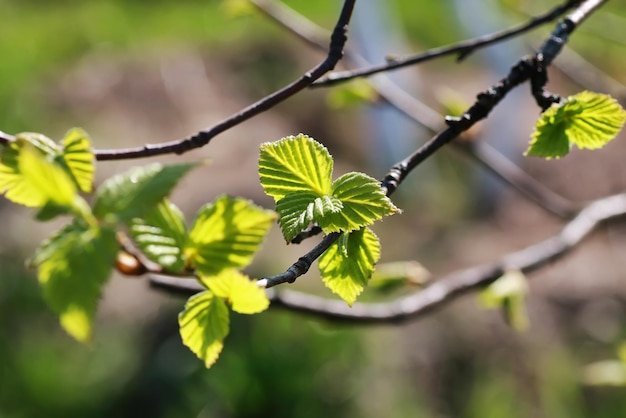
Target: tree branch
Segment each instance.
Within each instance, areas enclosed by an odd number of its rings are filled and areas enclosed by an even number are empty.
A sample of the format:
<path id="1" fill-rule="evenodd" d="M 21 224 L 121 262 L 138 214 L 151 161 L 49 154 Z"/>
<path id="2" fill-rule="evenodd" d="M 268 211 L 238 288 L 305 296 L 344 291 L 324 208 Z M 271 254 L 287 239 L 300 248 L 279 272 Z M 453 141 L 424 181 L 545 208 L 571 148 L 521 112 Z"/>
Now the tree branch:
<path id="1" fill-rule="evenodd" d="M 338 300 L 325 298 L 290 290 L 272 291 L 268 293 L 274 307 L 282 307 L 292 311 L 300 312 L 321 318 L 360 323 L 398 323 L 417 318 L 424 315 L 464 294 L 477 290 L 499 278 L 507 271 L 519 270 L 525 273 L 530 273 L 565 255 L 602 223 L 611 219 L 626 216 L 626 193 L 598 199 L 589 204 L 557 234 L 552 237 L 518 251 L 510 253 L 493 262 L 454 272 L 444 276 L 418 292 L 383 303 L 356 303 L 351 307 Z M 161 276 L 150 276 L 150 282 L 153 287 L 175 293 L 186 295 L 194 294 L 205 289 L 197 281 Z"/>
<path id="2" fill-rule="evenodd" d="M 160 144 L 148 144 L 141 147 L 115 150 L 95 150 L 94 152 L 97 160 L 115 160 L 139 158 L 173 153 L 180 154 L 205 145 L 215 136 L 279 104 L 307 87 L 320 77 L 334 68 L 343 55 L 343 49 L 347 39 L 347 30 L 356 0 L 345 0 L 339 18 L 331 36 L 330 44 L 327 57 L 319 64 L 295 81 L 275 92 L 265 97 L 235 114 L 207 129 L 203 130 L 188 138 Z"/>
<path id="3" fill-rule="evenodd" d="M 543 24 L 554 20 L 572 8 L 580 4 L 582 0 L 570 0 L 542 15 L 536 16 L 526 23 L 513 28 L 492 34 L 486 35 L 439 48 L 432 49 L 422 53 L 404 58 L 395 58 L 384 64 L 375 65 L 360 69 L 331 73 L 314 83 L 312 87 L 326 86 L 333 85 L 356 78 L 362 77 L 366 77 L 371 75 L 425 62 L 433 59 L 445 56 L 458 54 L 457 60 L 461 61 L 476 50 L 516 36 L 535 28 Z"/>

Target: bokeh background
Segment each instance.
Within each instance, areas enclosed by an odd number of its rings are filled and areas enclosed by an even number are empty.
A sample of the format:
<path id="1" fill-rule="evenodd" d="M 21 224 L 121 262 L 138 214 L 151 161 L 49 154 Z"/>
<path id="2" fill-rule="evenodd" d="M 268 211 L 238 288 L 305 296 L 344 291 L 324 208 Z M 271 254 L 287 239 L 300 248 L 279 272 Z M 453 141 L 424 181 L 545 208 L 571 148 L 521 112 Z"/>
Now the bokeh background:
<path id="1" fill-rule="evenodd" d="M 32 212 L 2 200 L 0 238 L 0 417 L 408 417 L 626 417 L 626 390 L 618 384 L 625 371 L 615 366 L 595 386 L 584 381 L 586 367 L 597 361 L 615 359 L 626 336 L 626 226 L 613 222 L 564 259 L 530 276 L 529 329 L 521 334 L 508 328 L 500 312 L 485 310 L 469 295 L 415 322 L 402 325 L 367 327 L 335 324 L 275 309 L 254 317 L 234 316 L 223 355 L 209 371 L 180 343 L 176 321 L 185 299 L 150 289 L 145 278 L 129 279 L 115 274 L 107 286 L 98 315 L 95 340 L 87 348 L 69 339 L 43 302 L 33 272 L 24 269 L 24 261 L 60 223 L 35 223 Z M 10 133 L 33 131 L 58 139 L 73 125 L 86 129 L 97 148 L 116 148 L 183 138 L 226 117 L 306 71 L 325 55 L 310 49 L 260 13 L 241 8 L 242 1 L 158 0 L 0 0 L 0 130 Z M 374 228 L 381 238 L 384 262 L 416 259 L 437 275 L 490 260 L 558 232 L 561 222 L 497 182 L 454 151 L 445 150 L 419 168 L 393 198 L 405 213 L 385 220 Z M 256 166 L 259 144 L 303 131 L 326 144 L 336 159 L 335 175 L 357 169 L 381 178 L 390 164 L 429 138 L 428 131 L 381 105 L 342 106 L 333 90 L 308 90 L 266 113 L 215 138 L 207 147 L 184 155 L 162 157 L 159 161 L 210 161 L 183 181 L 171 198 L 191 217 L 201 205 L 224 193 L 245 196 L 268 208 L 273 205 L 259 187 Z M 506 0 L 386 1 L 359 1 L 349 43 L 373 62 L 382 62 L 386 54 L 406 54 L 508 27 L 556 5 L 556 1 Z M 625 134 L 600 151 L 574 152 L 563 160 L 549 162 L 521 157 L 538 112 L 524 86 L 472 134 L 494 145 L 544 183 L 571 200 L 584 201 L 625 190 Z M 550 89 L 566 97 L 586 88 L 611 93 L 623 103 L 626 96 L 626 4 L 613 0 L 574 34 L 567 50 L 550 71 Z M 455 103 L 470 104 L 475 94 L 497 81 L 519 57 L 537 47 L 554 26 L 549 24 L 515 41 L 481 51 L 459 64 L 451 57 L 393 73 L 394 81 L 439 112 Z M 313 244 L 284 246 L 276 227 L 248 272 L 255 277 L 279 273 Z M 286 3 L 325 28 L 331 28 L 342 2 L 291 0 Z M 149 160 L 98 163 L 97 181 Z M 328 296 L 313 270 L 294 287 Z M 365 300 L 385 297 L 374 293 Z"/>

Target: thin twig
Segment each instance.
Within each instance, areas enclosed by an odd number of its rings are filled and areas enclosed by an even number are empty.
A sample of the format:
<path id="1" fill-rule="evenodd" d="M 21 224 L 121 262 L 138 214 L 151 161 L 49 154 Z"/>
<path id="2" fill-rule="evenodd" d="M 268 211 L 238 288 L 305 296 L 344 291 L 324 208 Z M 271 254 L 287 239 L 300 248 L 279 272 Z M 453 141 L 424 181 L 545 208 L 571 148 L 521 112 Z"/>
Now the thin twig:
<path id="1" fill-rule="evenodd" d="M 375 74 L 425 62 L 437 58 L 449 55 L 458 55 L 457 60 L 462 60 L 479 48 L 494 44 L 503 40 L 514 37 L 537 27 L 543 24 L 554 20 L 572 8 L 580 4 L 582 0 L 570 0 L 542 15 L 536 16 L 526 23 L 513 28 L 446 46 L 429 50 L 423 53 L 403 58 L 396 58 L 384 64 L 375 65 L 354 70 L 343 71 L 331 73 L 314 83 L 312 87 L 333 85 L 356 78 L 369 76 Z"/>
<path id="2" fill-rule="evenodd" d="M 341 301 L 289 290 L 271 291 L 267 292 L 273 307 L 280 307 L 326 319 L 363 323 L 398 323 L 414 319 L 448 303 L 462 295 L 476 290 L 494 281 L 508 271 L 519 270 L 525 273 L 530 273 L 565 255 L 605 221 L 626 215 L 626 193 L 598 199 L 589 204 L 557 234 L 545 240 L 515 252 L 510 253 L 493 262 L 454 272 L 442 277 L 423 289 L 412 294 L 382 303 L 354 303 L 351 308 Z M 205 289 L 194 280 L 184 280 L 163 276 L 151 276 L 150 281 L 151 285 L 169 292 L 190 295 Z"/>
<path id="3" fill-rule="evenodd" d="M 97 160 L 115 160 L 139 158 L 173 153 L 180 154 L 205 145 L 215 136 L 279 104 L 307 87 L 327 72 L 332 71 L 343 55 L 343 49 L 346 42 L 348 25 L 351 18 L 354 6 L 356 0 L 345 0 L 339 18 L 331 36 L 330 44 L 327 57 L 318 65 L 293 82 L 209 128 L 203 130 L 188 138 L 159 144 L 148 144 L 141 147 L 112 150 L 98 150 L 94 152 Z"/>

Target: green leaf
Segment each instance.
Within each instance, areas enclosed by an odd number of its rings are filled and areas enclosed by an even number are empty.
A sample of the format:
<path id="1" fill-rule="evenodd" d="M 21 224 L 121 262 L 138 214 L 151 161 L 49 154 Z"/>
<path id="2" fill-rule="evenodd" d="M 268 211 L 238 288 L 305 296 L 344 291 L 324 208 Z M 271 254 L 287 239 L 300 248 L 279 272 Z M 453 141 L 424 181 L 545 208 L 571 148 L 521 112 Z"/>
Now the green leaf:
<path id="1" fill-rule="evenodd" d="M 91 326 L 103 286 L 112 271 L 118 247 L 114 230 L 105 228 L 99 229 L 73 224 L 62 229 L 46 241 L 42 245 L 33 257 L 31 263 L 38 268 L 38 278 L 43 290 L 45 299 L 54 312 L 59 315 L 61 324 L 68 333 L 81 342 L 87 342 L 91 336 Z"/>
<path id="2" fill-rule="evenodd" d="M 63 159 L 69 171 L 75 180 L 78 187 L 82 192 L 90 193 L 93 187 L 94 167 L 94 155 L 91 149 L 91 143 L 87 134 L 81 128 L 72 128 L 66 135 L 63 140 Z"/>
<path id="3" fill-rule="evenodd" d="M 207 368 L 214 364 L 222 350 L 224 338 L 228 335 L 229 329 L 229 313 L 227 307 L 219 297 L 215 297 L 210 291 L 205 291 L 191 297 L 187 302 L 184 309 L 179 316 L 180 333 L 183 343 L 195 354 L 204 361 Z"/>
<path id="4" fill-rule="evenodd" d="M 263 289 L 256 285 L 256 281 L 251 281 L 249 277 L 234 269 L 228 269 L 216 276 L 200 277 L 201 282 L 207 286 L 216 296 L 224 298 L 228 301 L 234 311 L 243 314 L 254 314 L 259 313 L 265 310 L 269 307 L 269 301 Z"/>
<path id="5" fill-rule="evenodd" d="M 205 276 L 215 275 L 227 268 L 241 268 L 248 264 L 259 247 L 276 216 L 274 212 L 265 210 L 244 199 L 231 197 L 224 195 L 219 197 L 212 203 L 205 205 L 199 212 L 189 234 L 188 241 L 184 250 L 187 263 L 195 267 L 199 273 Z"/>
<path id="6" fill-rule="evenodd" d="M 614 138 L 622 128 L 626 120 L 626 112 L 611 96 L 584 91 L 576 95 L 570 97 L 563 103 L 559 105 L 554 105 L 545 111 L 537 122 L 529 147 L 525 155 L 545 157 L 549 159 L 562 157 L 568 153 L 572 144 L 581 149 L 596 149 L 601 148 Z"/>
<path id="7" fill-rule="evenodd" d="M 329 216 L 340 211 L 343 206 L 340 200 L 331 196 L 324 196 L 318 197 L 315 193 L 307 191 L 301 191 L 288 194 L 276 203 L 276 210 L 279 215 L 279 222 L 284 238 L 288 243 L 300 232 L 313 222 L 325 216 Z"/>
<path id="8" fill-rule="evenodd" d="M 109 216 L 121 221 L 128 221 L 135 217 L 141 217 L 146 211 L 151 209 L 167 196 L 179 181 L 195 164 L 179 164 L 166 166 L 156 163 L 143 167 L 137 167 L 108 179 L 99 187 L 95 197 L 93 213 L 96 217 L 101 218 Z"/>
<path id="9" fill-rule="evenodd" d="M 368 228 L 363 228 L 348 234 L 345 234 L 328 249 L 319 259 L 319 267 L 323 281 L 327 287 L 350 305 L 352 305 L 365 288 L 377 262 L 380 257 L 380 246 L 377 236 Z"/>
<path id="10" fill-rule="evenodd" d="M 11 193 L 15 196 L 19 196 L 20 199 L 27 200 L 37 207 L 41 207 L 50 202 L 59 207 L 71 207 L 74 200 L 77 195 L 77 191 L 73 182 L 66 172 L 58 165 L 46 159 L 39 150 L 30 145 L 26 145 L 21 150 L 17 158 L 18 164 L 18 168 L 22 177 L 21 186 L 10 190 L 7 194 Z"/>
<path id="11" fill-rule="evenodd" d="M 528 317 L 525 305 L 525 298 L 528 291 L 528 284 L 526 278 L 522 272 L 517 270 L 513 270 L 507 272 L 480 292 L 479 296 L 479 300 L 484 307 L 489 309 L 498 308 L 502 309 L 506 319 L 510 326 L 517 331 L 525 331 L 528 327 Z"/>
<path id="12" fill-rule="evenodd" d="M 583 383 L 590 386 L 607 386 L 622 387 L 626 386 L 626 366 L 621 360 L 602 360 L 589 364 L 583 368 L 582 379 Z"/>
<path id="13" fill-rule="evenodd" d="M 405 288 L 409 286 L 417 286 L 422 287 L 427 283 L 431 275 L 422 264 L 416 261 L 397 261 L 399 262 L 384 263 L 377 266 L 369 282 L 369 287 L 377 290 L 382 293 L 387 293 L 400 288 Z"/>
<path id="14" fill-rule="evenodd" d="M 350 232 L 371 224 L 383 217 L 397 212 L 398 210 L 384 193 L 377 180 L 362 173 L 351 172 L 340 177 L 332 184 L 332 196 L 340 200 L 343 207 L 340 211 L 325 212 L 329 215 L 316 217 L 316 221 L 325 232 Z"/>
<path id="15" fill-rule="evenodd" d="M 137 245 L 146 256 L 169 271 L 177 273 L 184 269 L 183 249 L 186 241 L 186 227 L 183 214 L 180 209 L 166 199 L 165 199 L 153 209 L 147 212 L 144 218 L 134 218 L 130 225 L 130 233 Z"/>
<path id="16" fill-rule="evenodd" d="M 15 141 L 2 147 L 0 155 L 0 193 L 5 193 L 5 197 L 15 203 L 30 207 L 40 207 L 46 203 L 39 193 L 33 193 L 26 181 L 24 176 L 19 167 L 19 158 L 23 149 L 28 146 L 35 149 L 45 158 L 52 159 L 61 152 L 52 140 L 40 134 L 30 133 L 23 133 L 18 135 Z"/>
<path id="17" fill-rule="evenodd" d="M 262 186 L 266 193 L 278 201 L 290 193 L 302 191 L 314 192 L 317 196 L 330 195 L 331 187 L 331 178 L 333 167 L 333 161 L 327 149 L 322 145 L 306 135 L 300 134 L 296 137 L 292 136 L 284 138 L 276 142 L 262 144 L 259 163 L 259 172 Z"/>

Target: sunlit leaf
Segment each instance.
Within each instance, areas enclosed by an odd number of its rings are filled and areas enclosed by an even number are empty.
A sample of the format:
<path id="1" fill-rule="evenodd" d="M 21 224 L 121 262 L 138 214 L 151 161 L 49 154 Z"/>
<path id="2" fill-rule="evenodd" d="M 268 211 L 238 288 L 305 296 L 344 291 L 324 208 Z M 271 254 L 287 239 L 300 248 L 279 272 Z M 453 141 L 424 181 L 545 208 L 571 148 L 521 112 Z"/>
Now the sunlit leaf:
<path id="1" fill-rule="evenodd" d="M 22 200 L 28 200 L 38 207 L 43 206 L 49 202 L 59 207 L 70 207 L 77 195 L 77 191 L 73 182 L 66 172 L 58 165 L 46 159 L 44 155 L 32 146 L 28 145 L 22 148 L 17 159 L 18 161 L 18 168 L 22 176 L 21 187 L 17 187 L 7 192 L 7 198 L 10 194 Z"/>
<path id="2" fill-rule="evenodd" d="M 72 128 L 66 135 L 63 140 L 63 159 L 79 188 L 83 192 L 87 193 L 92 192 L 94 172 L 94 155 L 91 149 L 91 143 L 87 134 L 82 129 L 76 128 Z"/>
<path id="3" fill-rule="evenodd" d="M 318 197 L 315 193 L 307 191 L 301 191 L 288 194 L 276 203 L 276 210 L 279 215 L 279 223 L 286 241 L 290 241 L 311 223 L 325 216 L 329 216 L 340 211 L 343 206 L 340 200 L 331 196 L 324 196 Z"/>
<path id="4" fill-rule="evenodd" d="M 22 133 L 17 136 L 15 141 L 3 146 L 0 152 L 0 193 L 5 193 L 6 198 L 16 203 L 31 207 L 40 207 L 47 202 L 39 193 L 33 193 L 26 181 L 24 176 L 19 167 L 19 158 L 23 149 L 27 146 L 39 153 L 45 159 L 52 160 L 55 156 L 60 154 L 60 150 L 52 140 L 40 134 L 32 133 Z"/>
<path id="5" fill-rule="evenodd" d="M 226 299 L 231 306 L 233 311 L 244 314 L 254 314 L 259 313 L 265 310 L 269 307 L 269 301 L 263 289 L 256 285 L 256 281 L 251 281 L 249 277 L 234 269 L 228 269 L 215 276 L 204 277 L 200 277 L 201 280 L 215 295 Z"/>
<path id="6" fill-rule="evenodd" d="M 377 236 L 368 228 L 363 228 L 348 234 L 345 234 L 328 249 L 319 259 L 319 267 L 323 281 L 327 287 L 350 305 L 354 303 L 367 284 L 369 279 L 380 256 L 380 246 Z"/>
<path id="7" fill-rule="evenodd" d="M 143 218 L 134 218 L 130 224 L 130 233 L 134 241 L 146 256 L 166 269 L 171 272 L 179 272 L 184 269 L 183 249 L 186 239 L 186 228 L 183 214 L 180 209 L 166 199 L 165 199 L 154 208 L 146 213 Z"/>
<path id="8" fill-rule="evenodd" d="M 537 123 L 526 155 L 537 156 L 549 158 L 558 158 L 567 154 L 572 144 L 581 149 L 596 149 L 601 148 L 614 138 L 622 128 L 626 120 L 626 112 L 611 96 L 584 91 L 576 95 L 569 97 L 563 104 L 555 105 L 544 111 Z"/>
<path id="9" fill-rule="evenodd" d="M 188 164 L 164 165 L 157 163 L 142 167 L 137 167 L 108 179 L 99 187 L 95 196 L 94 207 L 94 215 L 100 218 L 110 216 L 122 221 L 127 221 L 135 217 L 141 217 L 146 211 L 151 209 L 167 196 L 183 176 L 196 165 Z"/>
<path id="10" fill-rule="evenodd" d="M 525 331 L 528 327 L 528 316 L 525 304 L 525 299 L 528 292 L 528 285 L 527 280 L 523 273 L 517 270 L 513 270 L 507 272 L 480 292 L 479 299 L 482 305 L 486 308 L 501 308 L 508 322 L 512 328 L 518 331 Z"/>
<path id="11" fill-rule="evenodd" d="M 278 201 L 290 193 L 301 191 L 307 191 L 312 192 L 319 196 L 329 195 L 331 188 L 331 178 L 333 167 L 333 161 L 328 151 L 324 146 L 304 134 L 284 138 L 276 142 L 262 144 L 259 163 L 259 172 L 262 186 L 266 193 Z"/>
<path id="12" fill-rule="evenodd" d="M 185 248 L 185 255 L 187 262 L 194 266 L 200 274 L 206 276 L 215 275 L 226 268 L 239 268 L 247 265 L 259 247 L 276 216 L 274 212 L 262 209 L 247 200 L 223 195 L 219 197 L 212 203 L 205 205 L 199 212 L 189 234 L 188 241 Z"/>
<path id="13" fill-rule="evenodd" d="M 214 364 L 222 350 L 223 346 L 223 341 L 229 331 L 229 314 L 228 309 L 222 299 L 213 295 L 211 291 L 205 291 L 191 297 L 187 302 L 184 309 L 179 316 L 180 335 L 184 344 L 205 363 L 207 368 Z"/>
<path id="14" fill-rule="evenodd" d="M 43 244 L 32 259 L 31 264 L 38 268 L 38 279 L 43 289 L 44 297 L 54 312 L 59 315 L 61 324 L 66 331 L 79 341 L 86 342 L 91 338 L 91 326 L 101 292 L 102 287 L 110 275 L 118 248 L 114 230 L 105 228 L 99 229 L 73 224 L 60 230 Z"/>
<path id="15" fill-rule="evenodd" d="M 339 177 L 333 184 L 332 196 L 340 200 L 342 205 L 342 209 L 326 216 L 316 218 L 317 222 L 325 232 L 349 232 L 371 224 L 383 217 L 397 212 L 398 210 L 384 193 L 378 181 L 362 173 L 351 172 Z"/>

